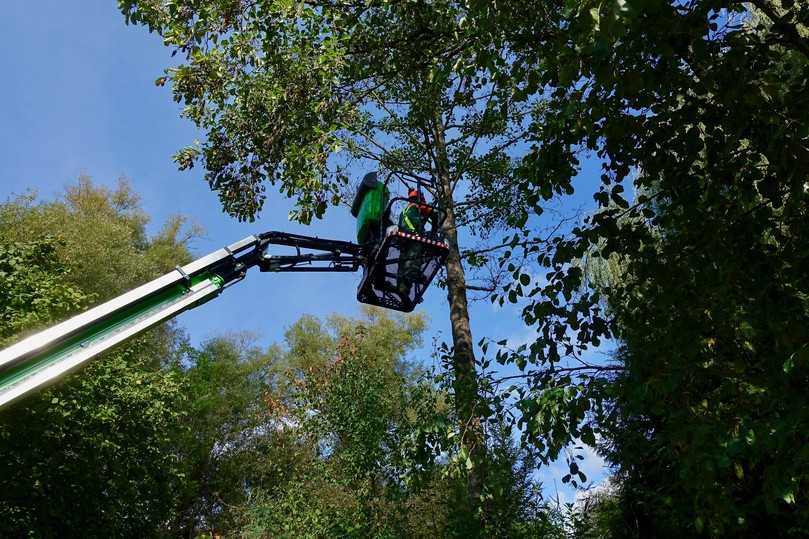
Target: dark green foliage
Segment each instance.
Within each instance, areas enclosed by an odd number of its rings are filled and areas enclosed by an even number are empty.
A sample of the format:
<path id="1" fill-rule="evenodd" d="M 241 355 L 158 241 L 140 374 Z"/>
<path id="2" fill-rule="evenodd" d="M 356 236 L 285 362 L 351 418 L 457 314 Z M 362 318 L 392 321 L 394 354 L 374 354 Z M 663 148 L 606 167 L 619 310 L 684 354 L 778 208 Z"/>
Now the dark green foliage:
<path id="1" fill-rule="evenodd" d="M 488 522 L 484 532 L 487 537 L 514 538 L 526 538 L 540 537 L 552 539 L 565 537 L 561 510 L 544 501 L 542 487 L 533 477 L 539 467 L 539 460 L 533 452 L 520 447 L 513 437 L 510 428 L 501 423 L 491 429 L 489 459 L 487 466 L 487 481 L 486 485 Z"/>
<path id="2" fill-rule="evenodd" d="M 277 440 L 268 440 L 264 429 L 264 399 L 267 388 L 267 372 L 273 358 L 253 345 L 247 335 L 212 339 L 197 349 L 186 347 L 176 368 L 180 371 L 184 382 L 185 401 L 182 406 L 183 415 L 177 449 L 185 474 L 182 489 L 167 530 L 173 534 L 185 536 L 194 535 L 198 530 L 218 531 L 235 529 L 239 521 L 239 512 L 232 509 L 246 503 L 250 488 L 257 488 L 265 481 L 276 482 L 279 478 L 256 462 L 266 453 L 275 466 L 283 466 L 288 457 L 275 449 Z"/>
<path id="3" fill-rule="evenodd" d="M 568 520 L 568 528 L 572 536 L 578 539 L 608 539 L 631 536 L 635 527 L 632 522 L 626 522 L 622 520 L 624 516 L 617 491 L 611 480 L 607 480 L 597 487 L 583 494 L 569 513 Z"/>
<path id="4" fill-rule="evenodd" d="M 0 505 L 4 517 L 0 523 L 0 532 L 3 536 L 72 537 L 146 536 L 153 534 L 168 516 L 181 481 L 182 467 L 175 454 L 176 418 L 182 397 L 181 380 L 171 373 L 153 372 L 140 357 L 150 358 L 157 351 L 147 342 L 134 342 L 84 370 L 81 374 L 56 388 L 5 409 L 0 420 Z"/>
<path id="5" fill-rule="evenodd" d="M 65 281 L 70 269 L 60 263 L 56 255 L 56 239 L 47 237 L 43 239 L 24 242 L 3 242 L 0 246 L 0 345 L 9 343 L 9 338 L 17 335 L 22 331 L 40 327 L 43 323 L 64 317 L 68 313 L 75 311 L 86 301 L 86 296 Z"/>
<path id="6" fill-rule="evenodd" d="M 55 387 L 2 409 L 0 418 L 0 536 L 69 537 L 150 536 L 168 519 L 184 473 L 176 451 L 182 411 L 183 384 L 178 373 L 159 368 L 172 354 L 178 340 L 176 332 L 165 326 L 123 345 Z M 69 189 L 64 201 L 35 205 L 31 196 L 0 205 L 0 268 L 2 284 L 3 343 L 10 343 L 22 333 L 53 323 L 94 302 L 114 296 L 189 257 L 183 245 L 171 231 L 151 241 L 144 233 L 145 218 L 137 207 L 135 196 L 123 184 L 114 193 L 95 187 L 85 178 Z"/>
<path id="7" fill-rule="evenodd" d="M 807 424 L 804 363 L 807 345 L 809 152 L 806 141 L 809 110 L 806 3 L 752 2 L 759 10 L 707 1 L 682 4 L 634 2 L 600 4 L 567 2 L 561 26 L 549 33 L 544 46 L 522 52 L 547 86 L 551 100 L 537 115 L 535 148 L 520 171 L 531 187 L 548 195 L 568 188 L 582 148 L 602 159 L 601 188 L 594 196 L 601 209 L 580 226 L 533 256 L 540 267 L 547 268 L 547 283 L 512 290 L 512 302 L 525 298 L 524 320 L 538 328 L 539 341 L 505 359 L 541 367 L 520 403 L 527 416 L 528 437 L 552 452 L 567 440 L 597 441 L 587 426 L 601 430 L 602 448 L 619 467 L 624 534 L 635 537 L 692 535 L 723 536 L 803 535 L 807 533 Z M 572 357 L 614 335 L 622 345 L 612 364 L 587 367 Z M 613 278 L 587 284 L 585 268 L 610 264 Z M 531 34 L 517 23 L 510 32 L 519 51 Z M 529 233 L 514 245 L 531 257 Z M 623 184 L 631 182 L 635 193 L 626 194 Z"/>
<path id="8" fill-rule="evenodd" d="M 637 257 L 626 268 L 633 284 L 617 286 L 610 296 L 623 344 L 620 357 L 627 371 L 618 381 L 618 426 L 612 433 L 616 461 L 625 463 L 626 493 L 646 492 L 642 501 L 633 500 L 635 519 L 657 530 L 668 520 L 671 534 L 685 526 L 714 535 L 745 533 L 755 536 L 773 527 L 794 534 L 805 534 L 809 516 L 800 502 L 807 489 L 807 429 L 806 399 L 809 298 L 805 271 L 796 269 L 806 264 L 806 225 L 788 226 L 779 211 L 758 222 L 754 214 L 740 222 L 701 228 L 700 238 L 677 228 L 658 242 L 654 257 Z M 714 244 L 709 251 L 690 248 L 706 240 Z M 667 481 L 672 474 L 683 481 Z"/>

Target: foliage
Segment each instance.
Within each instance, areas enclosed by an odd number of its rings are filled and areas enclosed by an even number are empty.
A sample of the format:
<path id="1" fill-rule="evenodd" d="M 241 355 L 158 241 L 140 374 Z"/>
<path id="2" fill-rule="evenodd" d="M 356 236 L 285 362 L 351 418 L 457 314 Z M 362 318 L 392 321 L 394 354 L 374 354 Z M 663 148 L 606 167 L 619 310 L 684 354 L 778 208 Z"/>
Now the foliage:
<path id="1" fill-rule="evenodd" d="M 9 337 L 18 335 L 25 329 L 37 328 L 45 322 L 63 317 L 68 313 L 75 311 L 86 301 L 86 297 L 78 290 L 66 282 L 66 277 L 69 271 L 56 257 L 56 240 L 47 237 L 43 239 L 24 242 L 5 242 L 0 245 L 0 301 L 2 325 L 0 331 L 0 345 L 11 343 Z"/>
<path id="2" fill-rule="evenodd" d="M 156 351 L 146 343 L 136 342 L 84 370 L 82 376 L 4 410 L 0 427 L 0 454 L 2 458 L 2 494 L 0 501 L 5 517 L 0 525 L 4 536 L 34 535 L 43 537 L 130 535 L 152 535 L 168 515 L 181 480 L 182 469 L 175 455 L 174 434 L 177 428 L 177 412 L 182 396 L 181 380 L 174 374 L 152 371 L 139 357 L 150 358 Z"/>
<path id="3" fill-rule="evenodd" d="M 490 449 L 489 453 L 491 461 L 488 465 L 489 479 L 486 484 L 488 524 L 485 531 L 488 537 L 518 538 L 541 537 L 551 539 L 564 538 L 565 521 L 559 507 L 549 503 L 543 498 L 542 485 L 533 476 L 539 468 L 539 460 L 534 452 L 520 447 L 512 435 L 512 431 L 509 425 L 501 420 L 497 425 L 490 439 Z"/>
<path id="4" fill-rule="evenodd" d="M 261 353 L 219 343 L 188 353 L 187 363 L 169 360 L 176 337 L 168 328 L 132 345 L 136 369 L 123 368 L 117 355 L 98 365 L 97 379 L 124 404 L 110 405 L 89 380 L 61 390 L 78 396 L 39 401 L 20 428 L 75 444 L 61 424 L 82 433 L 81 441 L 106 458 L 104 488 L 88 480 L 75 454 L 55 443 L 44 458 L 21 446 L 0 460 L 18 470 L 45 470 L 63 494 L 68 484 L 100 503 L 111 527 L 134 535 L 154 526 L 173 503 L 182 509 L 178 530 L 243 528 L 247 535 L 457 536 L 558 534 L 557 515 L 544 507 L 529 476 L 539 462 L 557 458 L 570 443 L 596 446 L 616 466 L 617 493 L 596 501 L 589 514 L 574 514 L 573 534 L 624 537 L 807 535 L 809 529 L 805 388 L 807 384 L 809 135 L 809 6 L 804 2 L 754 0 L 750 3 L 562 0 L 514 2 L 392 2 L 119 0 L 127 21 L 148 26 L 186 60 L 165 72 L 186 115 L 207 133 L 206 142 L 180 151 L 176 158 L 183 169 L 201 163 L 226 212 L 250 220 L 263 206 L 267 181 L 297 202 L 293 217 L 306 223 L 339 202 L 353 163 L 375 162 L 384 175 L 406 184 L 437 178 L 433 195 L 449 212 L 444 230 L 451 249 L 446 272 L 454 348 L 445 350 L 450 375 L 437 385 L 420 379 L 402 358 L 421 326 L 383 318 L 360 322 L 337 319 L 325 330 L 316 319 L 301 320 L 288 335 L 288 347 Z M 9 291 L 4 316 L 21 330 L 146 277 L 183 252 L 174 222 L 163 243 L 145 238 L 142 216 L 129 196 L 78 188 L 65 205 L 4 205 L 0 217 Z M 492 253 L 502 253 L 499 275 L 513 278 L 491 299 L 518 304 L 538 338 L 513 349 L 500 340 L 494 360 L 519 371 L 508 376 L 487 371 L 492 359 L 473 356 L 463 262 L 485 268 Z M 554 238 L 537 229 L 541 202 L 572 192 L 582 155 L 602 161 L 597 213 Z M 179 441 L 159 438 L 159 428 L 185 416 L 168 405 L 182 393 L 175 381 L 184 375 L 192 386 L 183 460 L 194 472 L 177 501 L 171 446 Z M 51 519 L 68 511 L 56 496 L 49 516 L 34 513 L 40 482 L 25 490 L 5 489 L 10 532 L 29 529 L 61 531 Z M 463 226 L 477 240 L 509 228 L 511 238 L 476 252 L 461 251 L 457 230 Z M 149 493 L 127 491 L 123 478 L 134 470 L 151 480 Z M 577 486 L 587 480 L 573 457 L 565 480 Z M 110 434 L 99 409 L 111 414 L 127 432 Z M 593 352 L 612 339 L 617 347 L 607 362 Z M 155 396 L 129 386 L 153 375 Z M 159 482 L 142 458 L 171 471 Z M 12 306 L 28 297 L 39 300 L 35 312 Z M 55 241 L 30 242 L 52 230 L 61 231 Z M 149 410 L 149 425 L 127 410 Z M 126 512 L 110 503 L 138 499 Z M 122 443 L 133 432 L 147 434 L 131 445 Z M 523 447 L 511 446 L 516 431 L 523 435 Z M 77 510 L 69 524 L 85 524 Z"/>
<path id="5" fill-rule="evenodd" d="M 3 515 L 0 534 L 10 536 L 152 536 L 170 513 L 184 474 L 176 452 L 184 384 L 177 372 L 159 369 L 173 354 L 180 336 L 169 326 L 124 344 L 57 386 L 3 409 L 0 415 L 0 505 Z M 122 183 L 116 191 L 101 190 L 85 178 L 68 190 L 64 200 L 38 204 L 29 196 L 0 205 L 0 242 L 3 254 L 3 305 L 5 342 L 12 342 L 18 334 L 58 320 L 83 306 L 116 295 L 189 257 L 187 251 L 170 227 L 157 238 L 148 239 L 143 228 L 146 221 L 131 191 Z"/>
<path id="6" fill-rule="evenodd" d="M 297 201 L 294 217 L 303 222 L 322 216 L 328 205 L 337 204 L 346 181 L 346 159 L 376 160 L 384 172 L 409 181 L 438 172 L 430 156 L 441 137 L 453 182 L 470 181 L 469 205 L 477 210 L 496 204 L 501 213 L 481 218 L 488 223 L 514 217 L 508 195 L 514 192 L 507 183 L 511 162 L 508 152 L 522 136 L 520 125 L 526 111 L 512 99 L 513 87 L 493 85 L 471 61 L 475 46 L 474 33 L 463 25 L 464 5 L 451 1 L 405 4 L 387 1 L 365 4 L 265 0 L 246 5 L 236 1 L 174 2 L 167 4 L 134 0 L 118 1 L 128 23 L 141 24 L 160 34 L 165 45 L 184 55 L 184 64 L 169 68 L 157 84 L 173 83 L 174 99 L 185 106 L 183 114 L 207 132 L 204 144 L 185 148 L 174 158 L 183 169 L 202 161 L 211 188 L 218 193 L 225 211 L 241 219 L 253 219 L 264 203 L 266 183 L 278 184 L 281 192 Z M 434 133 L 435 115 L 440 115 L 439 133 Z M 490 62 L 504 61 L 489 50 Z"/>
<path id="7" fill-rule="evenodd" d="M 475 520 L 464 505 L 465 481 L 452 463 L 460 449 L 453 437 L 451 394 L 433 385 L 413 363 L 405 359 L 405 353 L 418 344 L 424 322 L 417 316 L 393 317 L 375 309 L 366 311 L 365 321 L 333 317 L 325 328 L 316 319 L 303 318 L 287 331 L 287 349 L 275 386 L 290 389 L 286 399 L 279 395 L 275 401 L 276 425 L 283 424 L 285 431 L 295 432 L 310 450 L 308 461 L 285 483 L 256 495 L 245 532 L 249 536 L 319 537 L 326 536 L 377 537 L 467 537 L 476 532 Z M 493 455 L 488 534 L 493 537 L 529 537 L 561 530 L 530 477 L 535 465 L 529 458 L 522 461 L 508 434 L 503 431 Z"/>
<path id="8" fill-rule="evenodd" d="M 270 368 L 272 357 L 262 352 L 246 334 L 211 339 L 198 349 L 187 346 L 178 357 L 177 369 L 181 372 L 184 383 L 183 417 L 177 450 L 186 474 L 182 490 L 168 529 L 172 534 L 188 536 L 199 530 L 218 531 L 235 529 L 240 521 L 239 512 L 232 509 L 245 503 L 249 492 L 245 486 L 257 487 L 272 474 L 259 464 L 261 455 L 272 459 L 275 465 L 282 466 L 295 457 L 278 450 L 278 440 L 269 440 L 262 432 L 265 426 L 266 415 L 263 410 L 267 381 L 266 371 Z"/>
<path id="9" fill-rule="evenodd" d="M 414 425 L 408 420 L 408 392 L 416 380 L 410 364 L 404 361 L 404 354 L 418 342 L 424 323 L 418 316 L 391 318 L 377 310 L 369 310 L 367 321 L 355 321 L 334 316 L 324 328 L 317 319 L 305 317 L 290 328 L 286 334 L 287 348 L 275 370 L 275 387 L 287 389 L 276 397 L 273 421 L 277 428 L 294 431 L 303 446 L 309 448 L 309 460 L 289 481 L 276 490 L 260 496 L 252 512 L 252 524 L 247 528 L 262 536 L 403 536 L 406 517 L 402 500 L 408 496 L 401 489 L 401 480 L 410 468 L 400 440 L 409 436 Z"/>
<path id="10" fill-rule="evenodd" d="M 529 439 L 553 455 L 560 446 L 578 438 L 594 446 L 600 429 L 603 449 L 620 468 L 624 533 L 632 536 L 725 535 L 805 534 L 807 515 L 800 501 L 807 486 L 803 402 L 806 301 L 807 124 L 807 4 L 752 2 L 755 7 L 707 1 L 654 4 L 632 0 L 619 3 L 569 2 L 561 13 L 563 20 L 541 44 L 528 46 L 535 35 L 514 19 L 508 35 L 551 99 L 536 114 L 534 151 L 525 159 L 519 173 L 535 189 L 564 190 L 578 167 L 581 152 L 593 152 L 602 162 L 601 189 L 594 195 L 601 209 L 568 235 L 543 244 L 528 231 L 513 239 L 513 247 L 547 270 L 546 280 L 531 280 L 526 268 L 511 266 L 515 281 L 504 297 L 523 304 L 523 320 L 537 327 L 538 341 L 520 350 L 500 352 L 499 358 L 524 369 L 528 381 L 517 396 Z M 605 286 L 588 286 L 579 259 L 604 258 L 620 265 L 619 278 Z M 594 360 L 588 351 L 614 335 L 622 346 L 611 365 Z M 635 198 L 623 194 L 630 180 Z"/>
<path id="11" fill-rule="evenodd" d="M 177 265 L 190 262 L 190 254 L 186 247 L 187 242 L 200 233 L 196 227 L 186 227 L 184 218 L 177 216 L 169 219 L 155 236 L 150 238 L 146 235 L 147 216 L 140 207 L 138 196 L 122 177 L 114 190 L 94 185 L 90 178 L 81 176 L 76 183 L 67 187 L 63 198 L 57 201 L 37 203 L 33 195 L 21 196 L 0 207 L 0 236 L 9 241 L 24 241 L 33 238 L 57 237 L 56 254 L 70 270 L 67 276 L 68 282 L 88 294 L 92 294 L 93 303 L 102 302 L 168 271 Z"/>

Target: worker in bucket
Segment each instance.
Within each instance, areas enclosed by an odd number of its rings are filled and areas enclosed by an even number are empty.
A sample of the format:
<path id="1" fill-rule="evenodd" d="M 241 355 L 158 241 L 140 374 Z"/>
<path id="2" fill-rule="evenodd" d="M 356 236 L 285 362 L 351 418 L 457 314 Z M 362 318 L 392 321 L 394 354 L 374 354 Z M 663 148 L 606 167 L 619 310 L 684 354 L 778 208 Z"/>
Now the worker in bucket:
<path id="1" fill-rule="evenodd" d="M 422 245 L 417 241 L 403 242 L 400 252 L 397 276 L 397 288 L 400 295 L 403 299 L 409 296 L 414 283 L 418 282 L 421 277 L 422 267 Z M 420 236 L 424 234 L 426 222 L 432 212 L 432 208 L 428 206 L 422 194 L 417 189 L 411 189 L 408 194 L 408 204 L 400 215 L 398 228 L 403 232 Z"/>

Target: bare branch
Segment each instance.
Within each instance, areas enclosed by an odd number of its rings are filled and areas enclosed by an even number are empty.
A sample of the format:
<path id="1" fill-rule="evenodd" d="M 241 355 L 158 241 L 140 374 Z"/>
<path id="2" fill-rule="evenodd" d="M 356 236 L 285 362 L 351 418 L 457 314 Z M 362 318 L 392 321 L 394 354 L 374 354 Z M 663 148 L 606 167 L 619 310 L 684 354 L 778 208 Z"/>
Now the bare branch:
<path id="1" fill-rule="evenodd" d="M 587 371 L 604 372 L 624 372 L 626 367 L 614 365 L 605 365 L 601 366 L 595 365 L 590 366 L 572 367 L 553 367 L 543 371 L 531 371 L 523 374 L 506 376 L 493 380 L 498 384 L 508 380 L 532 378 L 546 374 L 571 373 Z"/>

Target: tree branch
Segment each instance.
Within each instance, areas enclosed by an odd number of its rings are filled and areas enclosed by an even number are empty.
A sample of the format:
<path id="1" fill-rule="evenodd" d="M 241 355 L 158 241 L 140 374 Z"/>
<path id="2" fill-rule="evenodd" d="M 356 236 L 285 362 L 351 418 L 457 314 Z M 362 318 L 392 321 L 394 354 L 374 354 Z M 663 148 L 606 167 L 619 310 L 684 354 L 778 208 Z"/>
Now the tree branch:
<path id="1" fill-rule="evenodd" d="M 769 18 L 772 22 L 772 27 L 781 37 L 781 43 L 804 55 L 809 60 L 809 40 L 801 36 L 795 25 L 791 24 L 778 14 L 773 5 L 765 0 L 747 0 Z"/>
<path id="2" fill-rule="evenodd" d="M 493 381 L 498 384 L 508 380 L 529 378 L 539 376 L 543 374 L 549 373 L 553 374 L 558 373 L 566 373 L 586 371 L 609 372 L 623 372 L 626 368 L 622 366 L 613 366 L 609 365 L 601 366 L 589 366 L 558 368 L 550 368 L 544 371 L 533 371 L 517 375 L 506 376 Z"/>

